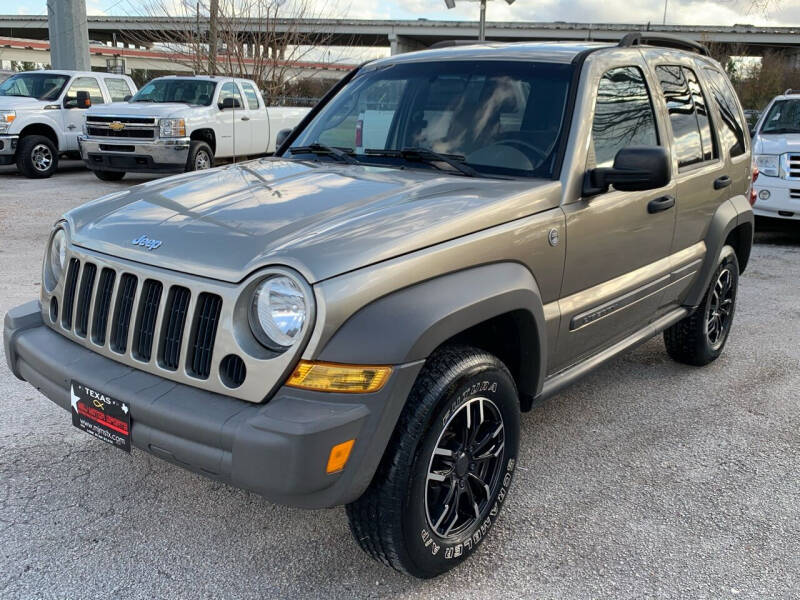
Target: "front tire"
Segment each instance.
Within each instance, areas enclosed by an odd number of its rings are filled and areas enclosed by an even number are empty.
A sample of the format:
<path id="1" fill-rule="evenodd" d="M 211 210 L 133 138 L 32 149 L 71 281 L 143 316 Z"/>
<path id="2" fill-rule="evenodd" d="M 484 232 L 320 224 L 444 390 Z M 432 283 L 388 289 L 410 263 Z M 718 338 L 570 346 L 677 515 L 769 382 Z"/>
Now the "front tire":
<path id="1" fill-rule="evenodd" d="M 207 143 L 196 140 L 191 142 L 190 147 L 189 155 L 187 159 L 186 171 L 193 171 L 209 169 L 213 167 L 214 155 L 210 147 Z"/>
<path id="2" fill-rule="evenodd" d="M 103 171 L 95 170 L 94 173 L 98 179 L 104 181 L 113 182 L 122 180 L 126 174 L 125 172 L 109 171 Z"/>
<path id="3" fill-rule="evenodd" d="M 519 400 L 515 384 L 507 368 L 496 357 L 477 349 L 466 347 L 445 347 L 430 357 L 413 388 L 374 479 L 363 496 L 346 507 L 352 533 L 362 549 L 375 559 L 400 571 L 421 578 L 431 578 L 452 569 L 473 553 L 492 527 L 508 493 L 516 463 L 519 439 Z"/>
<path id="4" fill-rule="evenodd" d="M 17 150 L 17 168 L 25 177 L 35 179 L 48 178 L 54 174 L 58 166 L 58 153 L 56 145 L 47 137 L 39 135 L 27 135 L 20 140 Z"/>
<path id="5" fill-rule="evenodd" d="M 736 254 L 730 246 L 724 246 L 723 251 L 723 258 L 712 276 L 711 281 L 701 304 L 694 312 L 666 330 L 664 334 L 665 346 L 670 357 L 679 362 L 695 366 L 704 366 L 716 360 L 722 352 L 730 332 L 734 316 L 739 274 L 739 268 Z"/>

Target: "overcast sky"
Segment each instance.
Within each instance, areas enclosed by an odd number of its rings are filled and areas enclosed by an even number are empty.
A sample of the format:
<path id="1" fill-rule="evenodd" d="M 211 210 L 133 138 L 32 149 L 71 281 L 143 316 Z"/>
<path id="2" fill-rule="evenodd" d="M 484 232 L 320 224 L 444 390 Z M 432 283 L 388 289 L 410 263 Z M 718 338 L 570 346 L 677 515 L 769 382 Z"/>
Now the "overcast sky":
<path id="1" fill-rule="evenodd" d="M 664 0 L 517 0 L 511 7 L 503 0 L 491 0 L 487 18 L 498 21 L 559 21 L 579 22 L 660 23 L 663 17 Z M 668 0 L 667 22 L 675 24 L 698 24 L 731 25 L 738 23 L 765 25 L 800 25 L 800 0 L 722 0 L 716 1 L 682 0 Z M 477 19 L 478 5 L 474 2 L 458 0 L 456 9 L 447 11 L 442 0 L 313 0 L 321 5 L 336 6 L 335 11 L 328 8 L 325 12 L 339 17 L 393 19 L 414 19 L 418 18 L 468 20 Z M 87 11 L 91 14 L 132 14 L 143 2 L 135 0 L 87 0 Z M 0 14 L 46 14 L 46 0 L 0 0 Z M 768 4 L 767 11 L 753 6 Z"/>

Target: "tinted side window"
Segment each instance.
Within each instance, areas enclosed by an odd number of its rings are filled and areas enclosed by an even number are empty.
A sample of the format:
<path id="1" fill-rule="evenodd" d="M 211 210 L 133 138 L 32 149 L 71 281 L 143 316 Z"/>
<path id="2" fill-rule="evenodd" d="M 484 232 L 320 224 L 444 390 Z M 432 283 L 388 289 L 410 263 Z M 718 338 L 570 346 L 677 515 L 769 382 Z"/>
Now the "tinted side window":
<path id="1" fill-rule="evenodd" d="M 259 108 L 259 102 L 258 95 L 252 85 L 244 82 L 241 84 L 248 104 L 248 109 L 255 110 Z"/>
<path id="2" fill-rule="evenodd" d="M 65 98 L 71 100 L 77 100 L 77 91 L 85 91 L 89 93 L 93 105 L 94 104 L 104 104 L 104 99 L 101 90 L 97 81 L 94 77 L 80 77 L 75 79 L 68 89 Z"/>
<path id="3" fill-rule="evenodd" d="M 658 66 L 656 70 L 667 104 L 674 141 L 674 148 L 677 155 L 679 167 L 689 166 L 703 161 L 703 145 L 691 93 L 682 69 L 678 66 Z"/>
<path id="4" fill-rule="evenodd" d="M 636 67 L 622 67 L 610 70 L 601 78 L 598 89 L 592 132 L 592 141 L 596 166 L 610 166 L 619 150 L 632 145 L 658 146 L 658 139 L 654 112 L 644 77 L 640 69 Z"/>
<path id="5" fill-rule="evenodd" d="M 721 144 L 728 150 L 732 158 L 744 154 L 746 149 L 745 140 L 746 130 L 743 124 L 735 95 L 724 75 L 714 69 L 707 68 L 705 71 L 710 84 L 710 92 L 718 108 L 722 123 L 720 130 Z"/>
<path id="6" fill-rule="evenodd" d="M 113 78 L 106 78 L 105 80 L 106 86 L 111 98 L 111 102 L 119 102 L 124 100 L 125 96 L 132 95 L 132 91 L 130 89 L 126 80 Z"/>
<path id="7" fill-rule="evenodd" d="M 718 155 L 715 141 L 713 136 L 709 113 L 705 97 L 696 75 L 692 70 L 684 67 L 683 70 L 691 92 L 699 128 L 703 142 L 704 160 L 711 160 L 717 158 Z"/>
<path id="8" fill-rule="evenodd" d="M 242 98 L 240 94 L 238 89 L 234 83 L 228 82 L 223 85 L 220 92 L 218 101 L 221 105 L 226 98 L 233 98 L 239 101 L 239 106 L 243 108 L 245 106 Z"/>

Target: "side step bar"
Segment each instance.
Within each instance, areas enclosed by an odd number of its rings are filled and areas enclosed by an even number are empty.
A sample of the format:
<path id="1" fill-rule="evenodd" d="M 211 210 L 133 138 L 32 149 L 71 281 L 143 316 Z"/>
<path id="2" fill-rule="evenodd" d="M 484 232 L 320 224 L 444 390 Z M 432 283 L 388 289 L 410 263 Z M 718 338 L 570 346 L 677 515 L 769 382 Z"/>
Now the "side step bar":
<path id="1" fill-rule="evenodd" d="M 644 342 L 657 335 L 682 319 L 690 313 L 686 308 L 677 308 L 638 331 L 591 357 L 564 370 L 550 376 L 545 380 L 541 393 L 535 398 L 534 402 L 539 402 L 554 395 L 611 358 Z"/>

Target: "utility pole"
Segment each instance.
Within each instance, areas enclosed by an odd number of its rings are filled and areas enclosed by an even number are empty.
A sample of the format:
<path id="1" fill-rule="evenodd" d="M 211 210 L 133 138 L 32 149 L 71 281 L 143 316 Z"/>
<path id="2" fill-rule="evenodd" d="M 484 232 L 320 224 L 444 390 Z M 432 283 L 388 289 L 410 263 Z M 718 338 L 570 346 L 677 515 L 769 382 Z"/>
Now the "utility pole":
<path id="1" fill-rule="evenodd" d="M 479 41 L 483 42 L 486 38 L 486 18 L 487 0 L 480 0 L 480 18 L 479 37 Z"/>
<path id="2" fill-rule="evenodd" d="M 90 62 L 88 32 L 85 0 L 47 0 L 50 45 L 51 65 L 53 69 L 79 70 L 90 71 Z"/>
<path id="3" fill-rule="evenodd" d="M 216 75 L 216 58 L 218 46 L 217 37 L 217 30 L 218 10 L 219 0 L 210 0 L 209 33 L 209 41 L 208 70 L 210 75 Z"/>
<path id="4" fill-rule="evenodd" d="M 663 16 L 662 25 L 665 25 L 666 23 L 667 14 L 668 4 L 668 0 L 665 0 L 664 5 L 664 12 Z"/>

